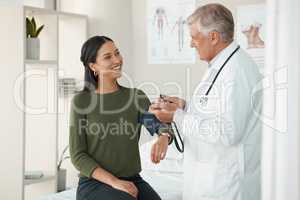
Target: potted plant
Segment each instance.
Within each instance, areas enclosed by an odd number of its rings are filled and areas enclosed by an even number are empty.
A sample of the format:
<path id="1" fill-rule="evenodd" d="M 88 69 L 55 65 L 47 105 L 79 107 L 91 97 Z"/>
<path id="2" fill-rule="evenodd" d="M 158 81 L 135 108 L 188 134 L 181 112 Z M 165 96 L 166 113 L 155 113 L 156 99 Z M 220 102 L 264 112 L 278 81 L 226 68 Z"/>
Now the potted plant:
<path id="1" fill-rule="evenodd" d="M 64 160 L 66 160 L 70 158 L 70 156 L 66 155 L 65 155 L 69 147 L 68 144 L 64 149 L 62 153 L 58 162 L 57 169 L 57 192 L 60 192 L 65 190 L 66 188 L 66 182 L 67 170 L 62 168 L 61 167 L 62 164 Z"/>
<path id="2" fill-rule="evenodd" d="M 36 22 L 34 17 L 33 16 L 30 20 L 27 16 L 26 19 L 26 28 L 27 46 L 27 59 L 37 59 L 37 61 L 40 57 L 40 42 L 38 37 L 44 27 L 44 25 L 42 25 L 39 27 L 37 27 Z"/>

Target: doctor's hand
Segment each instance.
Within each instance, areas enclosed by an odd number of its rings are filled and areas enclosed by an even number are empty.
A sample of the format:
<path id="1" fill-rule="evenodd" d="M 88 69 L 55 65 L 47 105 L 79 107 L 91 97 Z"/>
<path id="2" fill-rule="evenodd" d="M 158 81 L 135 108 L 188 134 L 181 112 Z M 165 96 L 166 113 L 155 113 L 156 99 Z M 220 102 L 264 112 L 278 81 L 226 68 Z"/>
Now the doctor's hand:
<path id="1" fill-rule="evenodd" d="M 138 190 L 134 183 L 132 182 L 119 179 L 117 179 L 112 185 L 113 188 L 127 193 L 135 198 L 139 197 L 138 196 Z"/>
<path id="2" fill-rule="evenodd" d="M 154 114 L 158 120 L 159 120 L 163 123 L 169 123 L 173 122 L 174 114 L 175 111 L 169 111 L 164 109 L 150 108 L 149 111 L 150 112 Z"/>
<path id="3" fill-rule="evenodd" d="M 169 123 L 173 122 L 173 119 L 175 111 L 178 109 L 177 105 L 173 103 L 163 102 L 157 102 L 152 104 L 149 109 L 149 112 L 153 113 L 161 122 L 165 123 Z"/>
<path id="4" fill-rule="evenodd" d="M 165 158 L 167 152 L 169 141 L 169 137 L 165 135 L 160 135 L 157 140 L 153 145 L 151 149 L 151 161 L 156 164 L 157 164 L 162 160 Z"/>
<path id="5" fill-rule="evenodd" d="M 161 96 L 163 97 L 159 99 L 161 99 L 165 102 L 173 103 L 173 105 L 176 105 L 177 109 L 181 109 L 184 110 L 186 103 L 187 102 L 183 99 L 177 97 L 167 96 Z"/>

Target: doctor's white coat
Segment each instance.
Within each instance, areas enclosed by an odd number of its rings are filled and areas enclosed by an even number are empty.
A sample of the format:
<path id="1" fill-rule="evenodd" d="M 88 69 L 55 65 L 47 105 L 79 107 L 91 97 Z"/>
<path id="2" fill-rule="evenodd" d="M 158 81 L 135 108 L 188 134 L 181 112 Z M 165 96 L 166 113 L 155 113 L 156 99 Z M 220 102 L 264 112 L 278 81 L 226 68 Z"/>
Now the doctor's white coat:
<path id="1" fill-rule="evenodd" d="M 244 50 L 240 48 L 233 56 L 222 70 L 211 90 L 206 103 L 202 101 L 205 94 L 217 72 L 225 61 L 237 47 L 237 43 L 233 42 L 215 57 L 201 82 L 194 92 L 191 101 L 187 103 L 185 110 L 177 110 L 173 119 L 179 127 L 179 131 L 183 134 L 185 147 L 184 158 L 184 185 L 183 200 L 260 200 L 261 135 L 261 124 L 260 119 L 261 115 L 262 103 L 261 85 L 262 75 L 260 74 L 257 66 Z"/>

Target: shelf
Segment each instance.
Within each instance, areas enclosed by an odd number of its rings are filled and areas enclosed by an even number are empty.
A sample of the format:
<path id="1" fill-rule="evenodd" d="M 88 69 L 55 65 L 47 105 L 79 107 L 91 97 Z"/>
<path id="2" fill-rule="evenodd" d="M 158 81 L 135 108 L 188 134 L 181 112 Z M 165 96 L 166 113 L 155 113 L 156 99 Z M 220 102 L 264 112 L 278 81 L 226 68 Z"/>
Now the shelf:
<path id="1" fill-rule="evenodd" d="M 80 60 L 81 47 L 88 37 L 88 16 L 85 15 L 29 6 L 23 6 L 23 31 L 22 35 L 24 46 L 24 53 L 22 57 L 25 75 L 24 92 L 23 96 L 26 108 L 23 118 L 24 120 L 24 149 L 24 162 L 23 171 L 39 170 L 44 172 L 44 176 L 37 179 L 27 179 L 23 178 L 23 200 L 39 199 L 42 195 L 55 192 L 57 189 L 57 168 L 56 164 L 58 159 L 59 141 L 64 145 L 63 137 L 59 139 L 59 132 L 64 133 L 67 129 L 68 123 L 63 123 L 63 128 L 59 128 L 61 116 L 59 114 L 59 108 L 64 108 L 65 104 L 70 102 L 70 96 L 64 96 L 64 98 L 59 98 L 59 74 L 64 77 L 73 77 L 77 80 L 84 80 L 84 68 Z M 34 17 L 36 21 L 37 26 L 46 25 L 38 37 L 40 42 L 40 56 L 38 60 L 30 59 L 27 56 L 26 17 Z M 69 112 L 63 113 L 64 121 L 68 120 Z M 59 106 L 60 102 L 64 104 Z"/>
<path id="2" fill-rule="evenodd" d="M 42 8 L 26 7 L 24 7 L 24 21 L 27 16 L 30 20 L 30 18 L 34 17 L 38 28 L 42 25 L 44 25 L 45 26 L 38 37 L 40 42 L 40 50 L 39 48 L 40 56 L 40 60 L 45 61 L 54 61 L 58 59 L 58 49 L 57 51 L 58 45 L 58 21 L 57 12 L 54 10 L 50 10 Z M 27 54 L 28 49 L 27 45 L 27 41 L 26 34 L 24 34 L 25 46 L 25 55 L 26 55 L 25 59 L 30 59 Z M 29 60 L 30 64 L 35 63 L 38 61 L 33 61 Z M 26 26 L 25 28 L 24 32 L 25 30 L 26 32 Z M 46 62 L 46 64 L 50 64 L 48 63 Z M 40 64 L 42 63 L 38 63 L 36 64 Z"/>
<path id="3" fill-rule="evenodd" d="M 30 6 L 24 6 L 25 11 L 35 15 L 49 15 L 56 14 L 57 12 L 57 11 L 49 9 L 43 8 L 34 7 Z"/>
<path id="4" fill-rule="evenodd" d="M 56 60 L 34 60 L 26 59 L 25 62 L 25 64 L 41 65 L 57 65 L 58 63 L 58 61 Z"/>
<path id="5" fill-rule="evenodd" d="M 59 11 L 43 8 L 28 6 L 24 6 L 25 11 L 29 14 L 36 15 L 58 15 L 68 17 L 82 18 L 86 18 L 87 20 L 87 15 L 79 14 L 75 13 L 71 13 L 67 12 Z"/>
<path id="6" fill-rule="evenodd" d="M 56 176 L 52 175 L 45 175 L 41 178 L 37 179 L 24 179 L 24 185 L 29 185 L 36 184 L 49 181 L 57 179 L 56 178 Z"/>
<path id="7" fill-rule="evenodd" d="M 74 13 L 60 12 L 58 12 L 59 17 L 64 18 L 77 18 L 87 20 L 88 16 L 87 18 L 87 15 L 78 14 Z"/>

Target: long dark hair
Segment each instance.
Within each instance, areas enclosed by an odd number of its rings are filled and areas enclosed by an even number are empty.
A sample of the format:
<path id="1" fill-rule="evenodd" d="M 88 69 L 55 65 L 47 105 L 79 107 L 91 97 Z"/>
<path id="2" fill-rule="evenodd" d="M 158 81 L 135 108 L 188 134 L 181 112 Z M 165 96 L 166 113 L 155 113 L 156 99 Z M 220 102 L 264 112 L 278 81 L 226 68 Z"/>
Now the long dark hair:
<path id="1" fill-rule="evenodd" d="M 83 44 L 83 45 L 81 49 L 81 54 L 80 59 L 83 64 L 85 69 L 84 86 L 84 91 L 91 91 L 96 89 L 98 85 L 98 78 L 97 74 L 95 77 L 93 70 L 90 69 L 89 65 L 90 63 L 94 63 L 96 62 L 97 54 L 98 51 L 102 46 L 104 44 L 107 42 L 113 42 L 113 40 L 108 37 L 104 36 L 94 36 L 90 38 Z"/>

